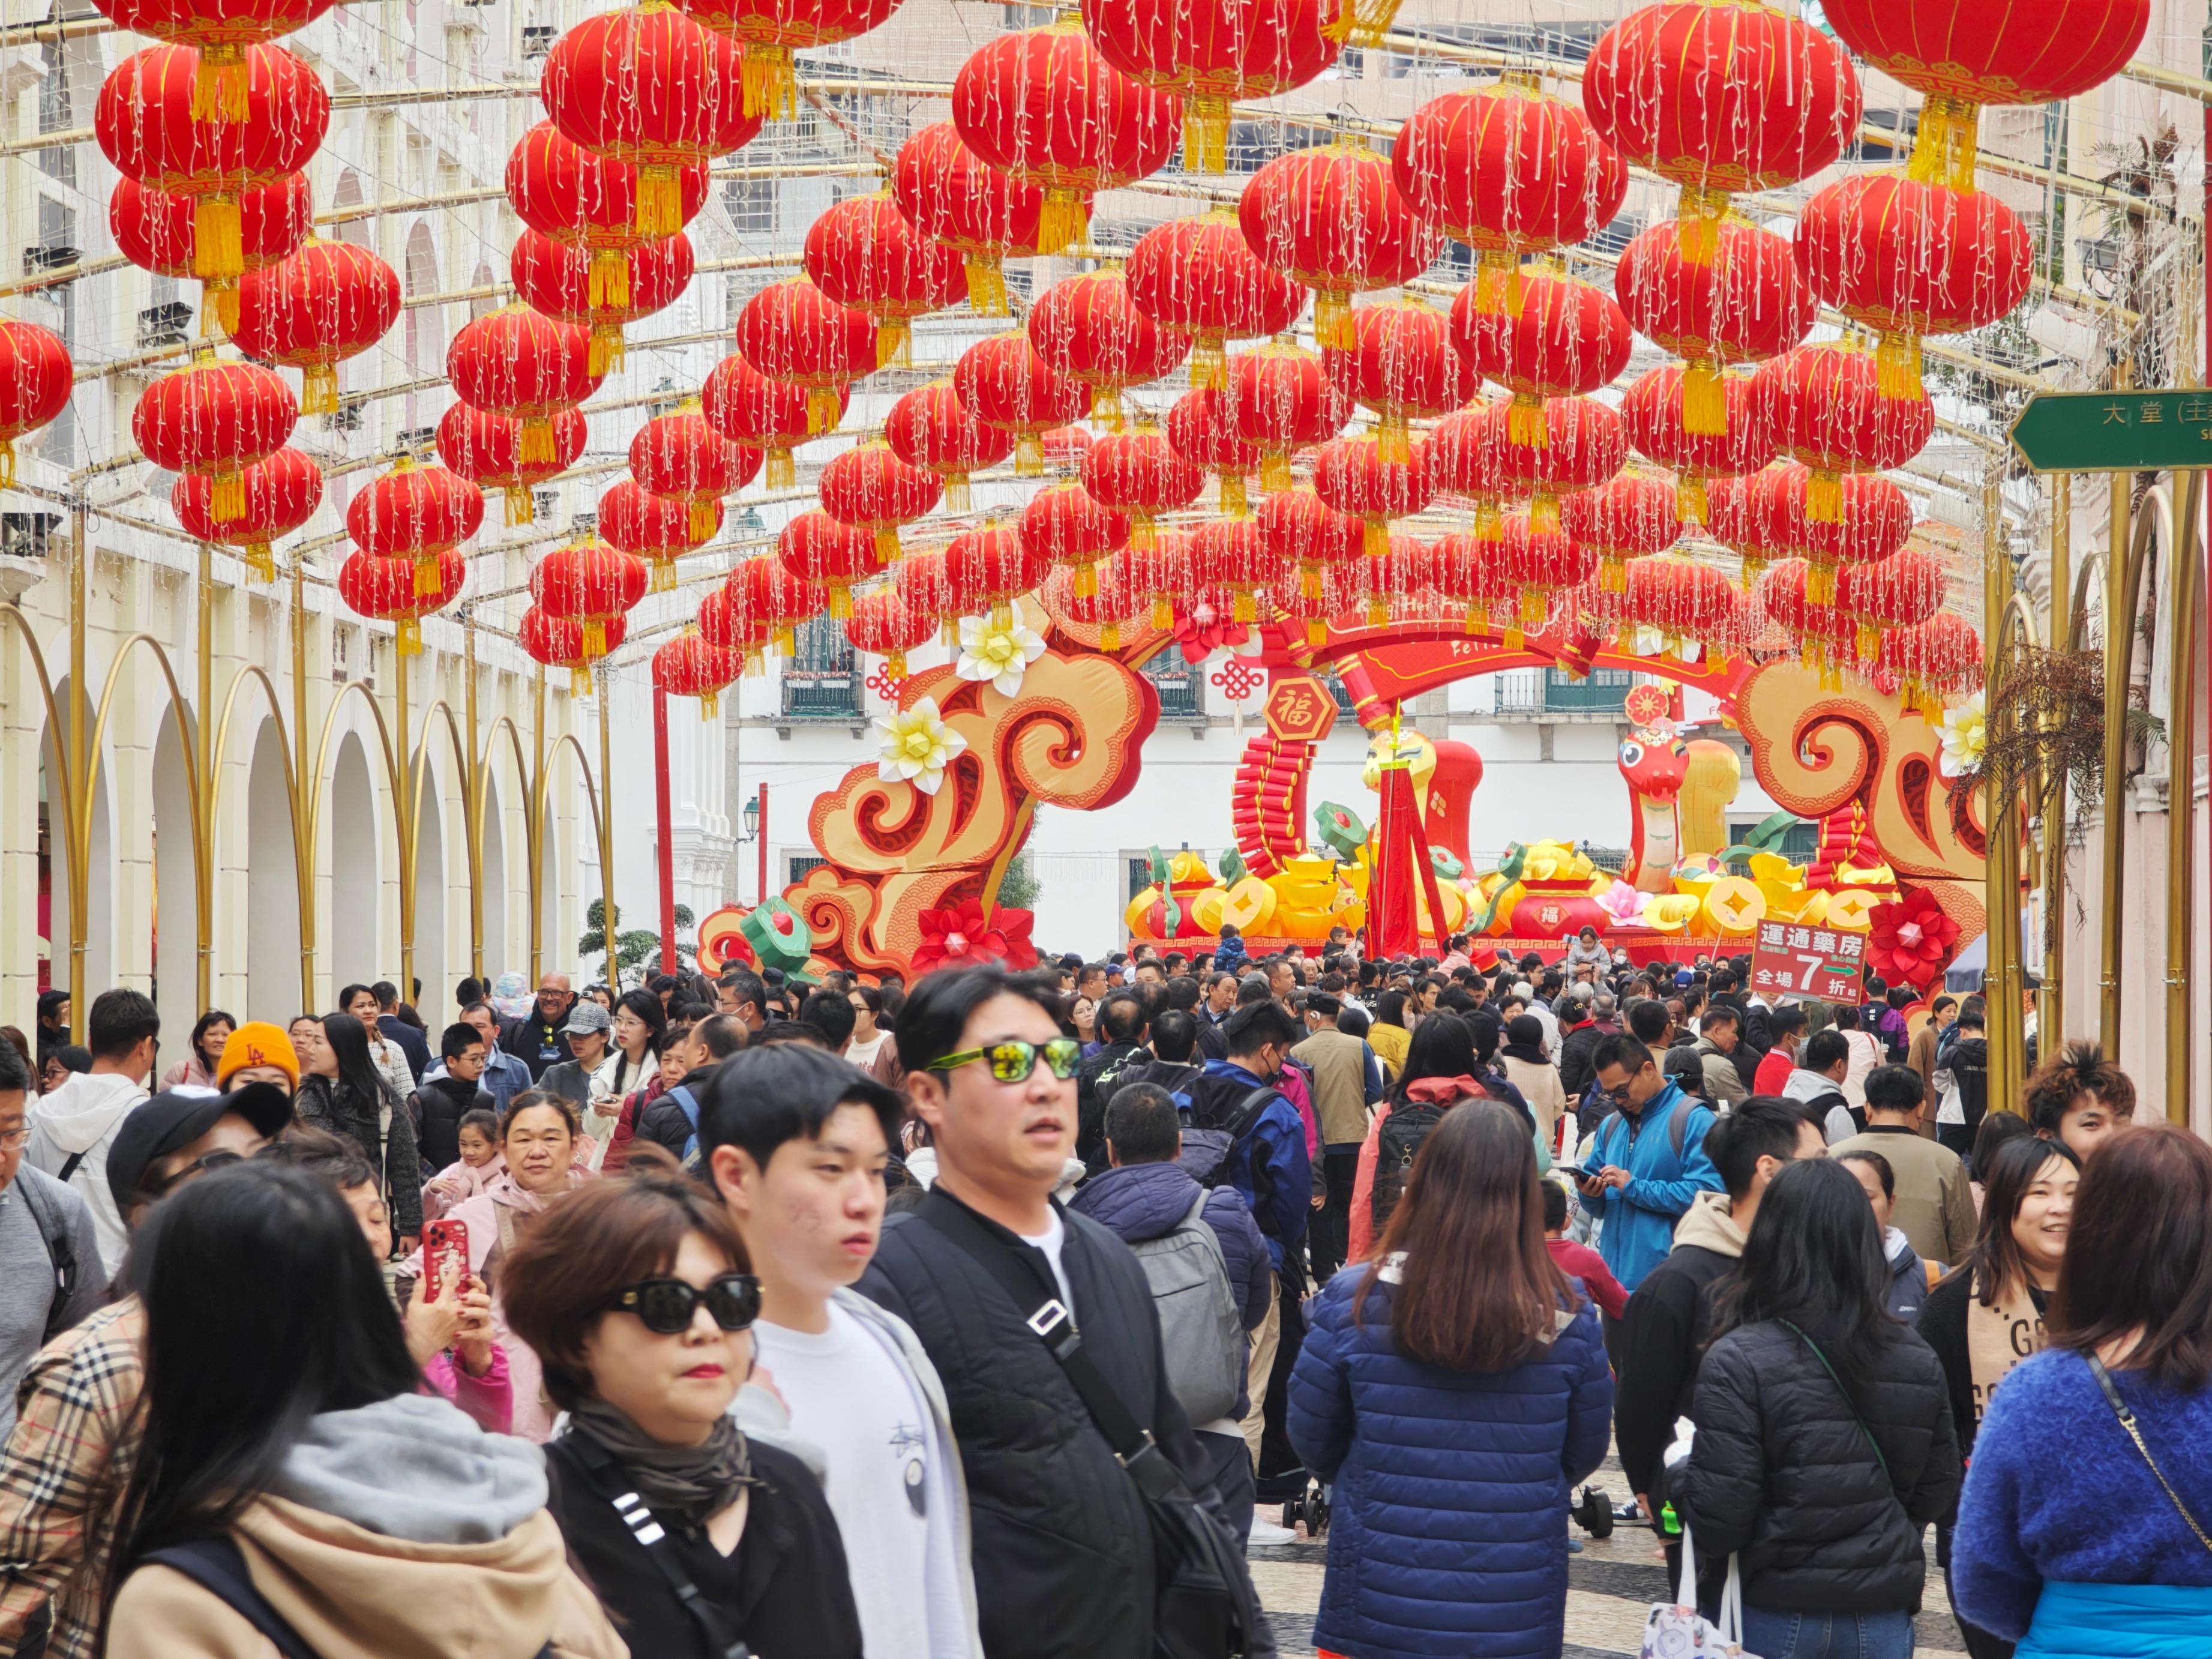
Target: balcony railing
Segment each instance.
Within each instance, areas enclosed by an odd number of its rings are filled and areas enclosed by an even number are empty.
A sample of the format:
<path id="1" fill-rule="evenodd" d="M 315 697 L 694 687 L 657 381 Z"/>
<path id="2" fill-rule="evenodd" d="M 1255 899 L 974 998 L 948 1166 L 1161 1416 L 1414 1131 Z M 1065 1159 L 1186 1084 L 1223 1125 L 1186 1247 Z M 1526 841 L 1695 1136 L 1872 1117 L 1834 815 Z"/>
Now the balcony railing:
<path id="1" fill-rule="evenodd" d="M 1498 676 L 1495 708 L 1499 714 L 1530 717 L 1550 714 L 1596 715 L 1621 713 L 1635 676 L 1628 671 L 1600 669 L 1579 681 L 1560 670 L 1548 669 L 1535 672 L 1514 672 Z"/>

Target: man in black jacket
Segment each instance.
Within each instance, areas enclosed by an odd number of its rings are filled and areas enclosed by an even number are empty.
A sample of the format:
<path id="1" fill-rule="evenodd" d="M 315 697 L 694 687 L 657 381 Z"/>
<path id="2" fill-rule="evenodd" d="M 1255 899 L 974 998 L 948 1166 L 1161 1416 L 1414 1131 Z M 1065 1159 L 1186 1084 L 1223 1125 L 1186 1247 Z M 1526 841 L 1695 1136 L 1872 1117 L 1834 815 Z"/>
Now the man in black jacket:
<path id="1" fill-rule="evenodd" d="M 1097 1027 L 1102 1047 L 1083 1061 L 1078 1076 L 1076 1142 L 1075 1152 L 1094 1174 L 1107 1167 L 1103 1127 L 1105 1107 L 1124 1073 L 1152 1059 L 1143 1045 L 1147 1023 L 1145 1000 L 1133 990 L 1113 992 L 1097 1008 Z"/>
<path id="2" fill-rule="evenodd" d="M 574 1000 L 568 975 L 550 971 L 542 976 L 533 1006 L 528 1012 L 504 1023 L 500 1032 L 500 1047 L 523 1062 L 535 1084 L 551 1066 L 572 1058 L 563 1028 Z"/>
<path id="3" fill-rule="evenodd" d="M 747 1030 L 740 1016 L 717 1013 L 698 1021 L 680 1036 L 668 1039 L 668 1059 L 686 1067 L 679 1082 L 640 1109 L 636 1117 L 635 1139 L 660 1144 L 681 1162 L 688 1159 L 697 1151 L 699 1109 L 715 1066 L 747 1046 Z"/>
<path id="4" fill-rule="evenodd" d="M 896 1027 L 910 1098 L 939 1155 L 939 1178 L 920 1211 L 889 1218 L 860 1291 L 907 1321 L 927 1352 L 944 1384 L 973 1503 L 973 1558 L 988 1567 L 981 1609 L 982 1650 L 990 1659 L 1150 1659 L 1154 1628 L 1155 1568 L 1152 1526 L 1140 1493 L 1054 1354 L 1024 1319 L 1055 1299 L 1073 1316 L 1080 1344 L 1121 1405 L 1146 1431 L 1208 1510 L 1216 1509 L 1206 1459 L 1169 1384 L 1150 1286 L 1137 1258 L 1109 1230 L 1052 1201 L 1076 1134 L 1075 1049 L 1060 1033 L 1056 1000 L 1040 981 L 980 967 L 934 973 L 917 981 Z M 1035 1285 L 1036 1308 L 1023 1306 L 960 1234 L 1006 1253 Z M 1264 1638 L 1250 1652 L 1273 1653 Z"/>

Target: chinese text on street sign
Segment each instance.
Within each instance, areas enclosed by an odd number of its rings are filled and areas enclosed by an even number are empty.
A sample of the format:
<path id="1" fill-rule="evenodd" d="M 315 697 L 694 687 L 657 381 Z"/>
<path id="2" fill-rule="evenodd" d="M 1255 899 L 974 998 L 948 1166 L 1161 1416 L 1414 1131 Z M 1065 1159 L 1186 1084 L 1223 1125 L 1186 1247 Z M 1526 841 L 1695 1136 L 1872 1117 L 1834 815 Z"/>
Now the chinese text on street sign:
<path id="1" fill-rule="evenodd" d="M 1861 977 L 1865 933 L 1765 920 L 1758 925 L 1752 964 L 1752 988 L 1767 997 L 1793 998 L 1856 1006 L 1864 1000 Z"/>
<path id="2" fill-rule="evenodd" d="M 2011 430 L 2012 441 L 2035 470 L 2046 472 L 2212 468 L 2212 390 L 2169 390 L 2035 395 L 2019 416 Z"/>

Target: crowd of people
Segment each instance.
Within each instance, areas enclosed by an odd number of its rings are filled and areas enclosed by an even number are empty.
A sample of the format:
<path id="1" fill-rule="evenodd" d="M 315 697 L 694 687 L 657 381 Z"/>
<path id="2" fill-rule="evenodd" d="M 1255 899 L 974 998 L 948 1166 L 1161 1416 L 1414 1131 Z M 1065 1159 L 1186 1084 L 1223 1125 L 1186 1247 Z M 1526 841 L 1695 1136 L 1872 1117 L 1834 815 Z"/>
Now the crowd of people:
<path id="1" fill-rule="evenodd" d="M 1275 1650 L 1247 1555 L 1299 1536 L 1259 1508 L 1283 1499 L 1328 1546 L 1313 1645 L 1345 1659 L 1556 1655 L 1564 1644 L 1571 1494 L 1612 1448 L 1689 1604 L 1761 1659 L 1898 1659 L 1913 1650 L 1929 1534 L 1970 1655 L 2161 1659 L 2211 1650 L 2212 1147 L 2163 1122 L 2138 1125 L 2133 1083 L 2092 1047 L 2062 1046 L 2012 1103 L 1989 1100 L 1983 1003 L 1867 986 L 1863 1006 L 1767 1001 L 1737 959 L 1632 964 L 1585 932 L 1558 959 L 1366 958 L 1351 937 L 1255 958 L 1229 927 L 1216 947 L 898 975 L 663 975 L 636 988 L 465 980 L 441 1027 L 391 982 L 343 987 L 334 1012 L 276 1023 L 204 1011 L 173 1059 L 154 1002 L 131 989 L 98 996 L 76 1047 L 66 996 L 42 995 L 35 1033 L 0 1036 L 0 1659 L 422 1656 L 1219 1659 Z"/>

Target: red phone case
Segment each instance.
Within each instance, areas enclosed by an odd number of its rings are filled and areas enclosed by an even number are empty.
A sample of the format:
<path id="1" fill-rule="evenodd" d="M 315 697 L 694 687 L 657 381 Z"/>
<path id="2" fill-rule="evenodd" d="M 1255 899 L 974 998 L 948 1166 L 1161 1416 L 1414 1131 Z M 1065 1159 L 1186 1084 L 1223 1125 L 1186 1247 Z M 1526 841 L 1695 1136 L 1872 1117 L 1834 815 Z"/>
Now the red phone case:
<path id="1" fill-rule="evenodd" d="M 458 1262 L 462 1275 L 467 1273 L 467 1237 L 465 1223 L 453 1219 L 437 1219 L 425 1224 L 423 1249 L 424 1269 L 428 1288 L 428 1299 L 436 1299 L 445 1281 L 445 1262 L 449 1257 Z"/>

